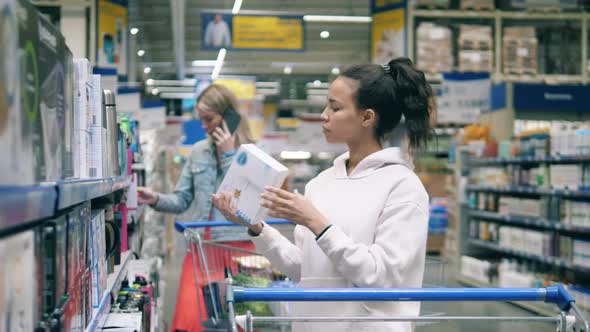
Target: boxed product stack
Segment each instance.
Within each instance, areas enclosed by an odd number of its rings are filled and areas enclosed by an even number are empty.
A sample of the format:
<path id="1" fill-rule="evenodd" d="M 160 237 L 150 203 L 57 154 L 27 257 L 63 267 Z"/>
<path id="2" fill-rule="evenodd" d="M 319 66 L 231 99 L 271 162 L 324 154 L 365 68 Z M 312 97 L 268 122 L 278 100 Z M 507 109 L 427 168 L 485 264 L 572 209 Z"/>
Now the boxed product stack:
<path id="1" fill-rule="evenodd" d="M 578 4 L 578 0 L 510 0 L 510 4 L 512 8 L 533 11 L 553 11 L 557 12 L 563 10 L 572 11 L 580 9 Z M 580 2 L 581 5 L 584 2 Z"/>
<path id="2" fill-rule="evenodd" d="M 106 142 L 102 142 L 106 137 L 103 124 L 101 77 L 100 75 L 92 75 L 91 78 L 92 86 L 90 102 L 91 102 L 91 107 L 90 120 L 88 131 L 88 137 L 89 141 L 87 153 L 87 159 L 89 171 L 89 177 L 94 178 L 103 178 L 103 158 L 104 154 L 103 145 Z"/>
<path id="3" fill-rule="evenodd" d="M 448 72 L 452 71 L 453 64 L 452 45 L 452 33 L 450 28 L 430 23 L 421 23 L 418 27 L 417 31 L 416 52 L 416 59 L 417 67 L 421 70 L 432 73 L 444 72 Z"/>
<path id="4" fill-rule="evenodd" d="M 105 230 L 105 210 L 95 210 L 90 224 L 90 262 L 92 293 L 92 307 L 98 307 L 107 287 L 107 269 L 105 255 L 106 251 Z"/>
<path id="5" fill-rule="evenodd" d="M 491 263 L 487 261 L 468 256 L 461 256 L 461 275 L 465 276 L 480 282 L 486 284 L 490 283 L 489 276 L 490 278 L 491 273 L 490 273 L 493 267 Z"/>
<path id="6" fill-rule="evenodd" d="M 542 211 L 543 207 L 541 200 L 533 199 L 516 198 L 514 197 L 503 196 L 499 198 L 499 206 L 498 213 L 505 215 L 517 215 L 533 217 L 539 217 L 543 215 Z"/>
<path id="7" fill-rule="evenodd" d="M 538 47 L 538 42 L 534 27 L 504 27 L 503 48 L 503 52 L 504 74 L 516 74 L 518 75 L 527 74 L 535 75 L 538 71 L 537 51 Z"/>
<path id="8" fill-rule="evenodd" d="M 507 226 L 501 226 L 499 229 L 499 245 L 502 247 L 509 248 L 514 250 L 526 252 L 534 255 L 545 256 L 556 256 L 560 253 L 556 252 L 554 235 L 550 232 L 543 232 L 520 228 Z"/>
<path id="9" fill-rule="evenodd" d="M 573 263 L 580 266 L 590 268 L 590 241 L 577 239 L 573 241 Z"/>
<path id="10" fill-rule="evenodd" d="M 491 11 L 495 10 L 495 5 L 494 0 L 461 0 L 460 7 L 463 10 L 484 10 Z"/>
<path id="11" fill-rule="evenodd" d="M 588 169 L 587 165 L 550 165 L 550 175 L 551 179 L 550 183 L 552 188 L 557 189 L 568 189 L 573 190 L 586 188 L 588 185 Z"/>
<path id="12" fill-rule="evenodd" d="M 586 227 L 590 228 L 590 202 L 580 201 L 567 200 L 563 200 L 561 207 L 561 214 L 563 223 L 582 227 Z"/>
<path id="13" fill-rule="evenodd" d="M 461 25 L 459 35 L 459 71 L 478 72 L 491 72 L 493 67 L 494 60 L 492 30 L 490 26 L 472 25 Z"/>

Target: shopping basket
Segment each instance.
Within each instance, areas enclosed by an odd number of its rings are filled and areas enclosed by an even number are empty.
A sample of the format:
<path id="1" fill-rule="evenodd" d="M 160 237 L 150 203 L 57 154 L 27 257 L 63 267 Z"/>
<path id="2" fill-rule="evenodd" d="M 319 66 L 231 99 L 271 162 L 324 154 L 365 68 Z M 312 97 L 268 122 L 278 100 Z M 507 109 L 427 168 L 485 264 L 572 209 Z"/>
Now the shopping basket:
<path id="1" fill-rule="evenodd" d="M 267 259 L 255 251 L 253 243 L 249 241 L 224 241 L 206 240 L 206 230 L 217 227 L 238 226 L 233 223 L 225 221 L 198 221 L 194 222 L 175 222 L 175 229 L 184 235 L 192 261 L 193 272 L 196 284 L 197 308 L 198 314 L 206 331 L 227 331 L 230 327 L 230 322 L 227 311 L 226 302 L 222 300 L 228 283 L 228 276 L 233 276 L 233 282 L 251 287 L 261 283 L 266 287 L 286 287 L 295 286 L 288 282 L 281 282 L 285 277 L 271 267 Z M 446 277 L 446 261 L 439 258 L 427 257 L 424 276 L 424 287 L 440 287 L 445 285 Z M 272 314 L 288 314 L 289 310 L 288 304 L 282 303 L 272 303 L 268 305 L 258 303 L 256 314 L 272 312 Z M 286 232 L 292 233 L 294 224 L 286 220 L 267 220 L 266 223 L 280 228 L 287 227 Z M 429 312 L 424 307 L 421 313 L 425 316 L 438 316 L 444 314 L 440 312 Z M 283 331 L 285 326 L 290 324 L 283 323 Z"/>

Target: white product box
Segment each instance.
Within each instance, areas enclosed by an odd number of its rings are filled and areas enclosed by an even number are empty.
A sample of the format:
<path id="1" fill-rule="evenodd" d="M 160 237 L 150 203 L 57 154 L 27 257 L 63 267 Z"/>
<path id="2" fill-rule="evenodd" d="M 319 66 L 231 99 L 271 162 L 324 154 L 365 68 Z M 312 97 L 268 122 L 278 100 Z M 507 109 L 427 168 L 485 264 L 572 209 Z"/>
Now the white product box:
<path id="1" fill-rule="evenodd" d="M 91 115 L 91 98 L 92 90 L 91 81 L 92 69 L 88 59 L 74 59 L 75 69 L 75 84 L 76 100 L 74 109 L 76 137 L 75 145 L 78 149 L 77 157 L 77 164 L 75 159 L 75 165 L 79 165 L 79 171 L 78 178 L 89 178 L 89 173 L 88 161 L 89 135 L 89 131 Z"/>
<path id="2" fill-rule="evenodd" d="M 88 173 L 91 178 L 103 178 L 103 143 L 104 145 L 103 136 L 102 98 L 101 79 L 101 75 L 91 75 L 92 88 L 90 102 L 91 100 L 91 108 L 89 126 L 89 148 L 87 151 Z"/>
<path id="3" fill-rule="evenodd" d="M 221 185 L 217 192 L 231 192 L 233 202 L 237 201 L 238 215 L 247 222 L 251 224 L 261 222 L 266 216 L 266 209 L 260 206 L 261 202 L 260 194 L 264 192 L 266 186 L 280 187 L 286 178 L 288 173 L 288 169 L 263 151 L 253 144 L 245 144 L 240 147 Z"/>
<path id="4" fill-rule="evenodd" d="M 34 331 L 36 314 L 35 309 L 37 306 L 37 278 L 35 254 L 35 238 L 34 231 L 26 231 L 10 237 L 1 239 L 0 249 L 3 254 L 0 258 L 0 266 L 9 268 L 0 268 L 0 321 L 3 324 L 0 329 L 3 331 Z"/>
<path id="5" fill-rule="evenodd" d="M 576 189 L 581 179 L 581 173 L 579 165 L 551 165 L 550 167 L 551 187 L 558 189 Z"/>

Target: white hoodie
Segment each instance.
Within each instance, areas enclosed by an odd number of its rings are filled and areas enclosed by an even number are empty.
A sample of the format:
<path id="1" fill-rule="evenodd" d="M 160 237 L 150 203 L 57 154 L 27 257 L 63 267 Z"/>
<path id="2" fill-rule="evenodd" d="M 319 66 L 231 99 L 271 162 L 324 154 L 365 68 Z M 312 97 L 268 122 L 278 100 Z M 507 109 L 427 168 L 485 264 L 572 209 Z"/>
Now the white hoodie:
<path id="1" fill-rule="evenodd" d="M 359 163 L 348 177 L 345 164 L 350 155 L 346 153 L 334 160 L 334 166 L 320 174 L 307 185 L 305 195 L 333 225 L 316 241 L 314 234 L 303 226 L 295 226 L 295 245 L 269 225 L 265 225 L 261 234 L 252 238 L 259 252 L 263 253 L 277 268 L 304 287 L 396 287 L 407 288 L 421 287 L 424 272 L 428 223 L 428 196 L 422 184 L 405 159 L 400 148 L 387 148 L 368 156 Z M 356 316 L 418 316 L 421 304 L 412 302 L 357 302 L 321 303 L 300 302 L 294 304 L 293 316 L 316 316 L 333 317 Z M 384 331 L 407 332 L 413 330 L 413 323 L 355 323 L 293 323 L 293 331 Z"/>

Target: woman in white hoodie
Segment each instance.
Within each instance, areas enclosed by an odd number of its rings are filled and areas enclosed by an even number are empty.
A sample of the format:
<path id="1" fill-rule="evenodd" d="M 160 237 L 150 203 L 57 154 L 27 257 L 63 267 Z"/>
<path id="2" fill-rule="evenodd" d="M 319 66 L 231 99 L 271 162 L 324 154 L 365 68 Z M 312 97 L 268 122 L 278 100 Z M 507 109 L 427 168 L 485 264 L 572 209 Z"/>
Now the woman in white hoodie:
<path id="1" fill-rule="evenodd" d="M 334 166 L 323 172 L 307 184 L 304 196 L 274 188 L 267 188 L 262 197 L 270 217 L 287 219 L 295 222 L 295 243 L 291 243 L 274 228 L 264 223 L 249 225 L 249 233 L 258 250 L 270 260 L 274 266 L 299 283 L 299 287 L 421 287 L 424 272 L 429 210 L 427 193 L 415 173 L 403 147 L 382 148 L 386 138 L 403 120 L 410 149 L 423 147 L 429 134 L 430 102 L 432 91 L 422 72 L 416 70 L 408 58 L 398 58 L 385 65 L 368 65 L 354 66 L 343 73 L 331 84 L 328 95 L 328 104 L 322 114 L 323 130 L 329 143 L 346 143 L 350 151 L 334 160 Z M 294 303 L 294 315 L 339 317 L 352 316 L 418 316 L 421 304 L 406 302 L 379 302 L 313 303 Z M 343 323 L 302 323 L 292 324 L 295 331 L 386 331 L 405 332 L 413 330 L 413 324 L 404 322 L 392 323 L 377 322 Z M 235 214 L 235 206 L 231 206 L 229 193 L 214 196 L 214 203 L 228 220 L 244 224 Z"/>

